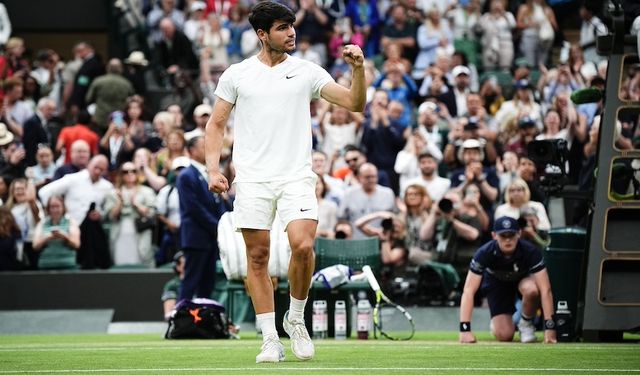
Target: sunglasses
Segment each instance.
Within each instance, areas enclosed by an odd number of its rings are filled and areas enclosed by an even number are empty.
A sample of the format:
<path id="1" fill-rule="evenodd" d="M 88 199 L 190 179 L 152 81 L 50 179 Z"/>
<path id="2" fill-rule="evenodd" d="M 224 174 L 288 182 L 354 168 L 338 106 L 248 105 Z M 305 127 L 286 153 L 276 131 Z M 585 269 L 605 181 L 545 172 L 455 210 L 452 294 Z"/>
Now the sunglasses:
<path id="1" fill-rule="evenodd" d="M 357 158 L 353 158 L 351 159 L 345 159 L 345 162 L 348 163 L 356 162 L 359 159 Z"/>
<path id="2" fill-rule="evenodd" d="M 138 172 L 134 169 L 125 169 L 127 170 L 122 170 L 123 175 L 124 174 L 128 174 L 130 173 L 134 174 Z"/>

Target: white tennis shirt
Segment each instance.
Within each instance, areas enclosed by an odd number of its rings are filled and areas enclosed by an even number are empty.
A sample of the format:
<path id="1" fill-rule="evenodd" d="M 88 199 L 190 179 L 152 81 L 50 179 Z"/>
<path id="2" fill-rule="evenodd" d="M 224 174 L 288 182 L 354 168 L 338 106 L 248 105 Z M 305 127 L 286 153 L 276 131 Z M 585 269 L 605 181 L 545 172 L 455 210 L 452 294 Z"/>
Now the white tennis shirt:
<path id="1" fill-rule="evenodd" d="M 312 135 L 311 130 L 310 101 L 314 98 L 319 98 L 323 86 L 334 80 L 323 68 L 311 62 L 287 55 L 284 61 L 273 67 L 266 66 L 255 56 L 230 66 L 221 76 L 214 95 L 235 105 L 233 159 L 236 170 L 235 182 L 261 182 L 294 180 L 314 175 L 311 168 Z"/>

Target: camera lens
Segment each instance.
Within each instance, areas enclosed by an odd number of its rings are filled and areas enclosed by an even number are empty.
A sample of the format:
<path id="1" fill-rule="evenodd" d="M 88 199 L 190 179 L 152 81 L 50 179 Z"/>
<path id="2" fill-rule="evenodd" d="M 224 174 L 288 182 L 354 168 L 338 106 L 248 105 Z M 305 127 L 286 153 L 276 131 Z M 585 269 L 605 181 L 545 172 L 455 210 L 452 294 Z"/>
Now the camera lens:
<path id="1" fill-rule="evenodd" d="M 347 234 L 343 231 L 337 231 L 335 234 L 335 239 L 345 239 L 347 238 Z"/>
<path id="2" fill-rule="evenodd" d="M 446 214 L 450 213 L 453 209 L 453 203 L 450 199 L 444 198 L 442 198 L 438 203 L 439 210 Z"/>
<path id="3" fill-rule="evenodd" d="M 384 230 L 391 230 L 393 226 L 393 222 L 391 218 L 386 218 L 388 219 L 384 219 L 381 221 L 381 225 Z"/>

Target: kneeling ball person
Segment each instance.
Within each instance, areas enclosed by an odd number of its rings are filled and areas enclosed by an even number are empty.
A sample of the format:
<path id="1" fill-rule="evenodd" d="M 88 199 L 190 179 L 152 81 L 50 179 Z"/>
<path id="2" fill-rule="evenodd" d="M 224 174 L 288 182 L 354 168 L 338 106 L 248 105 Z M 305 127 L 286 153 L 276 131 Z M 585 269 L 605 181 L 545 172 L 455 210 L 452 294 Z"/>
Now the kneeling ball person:
<path id="1" fill-rule="evenodd" d="M 521 342 L 527 343 L 536 341 L 535 328 L 531 321 L 541 300 L 545 324 L 544 343 L 556 343 L 555 324 L 553 318 L 553 298 L 548 274 L 540 251 L 530 243 L 520 239 L 520 230 L 515 219 L 504 216 L 495 220 L 492 235 L 493 239 L 479 248 L 472 259 L 462 295 L 460 311 L 460 329 L 459 342 L 464 343 L 475 343 L 476 339 L 471 330 L 471 319 L 474 302 L 474 296 L 478 289 L 487 297 L 491 315 L 491 332 L 500 341 L 512 341 L 515 329 L 512 317 L 518 295 L 522 298 L 522 317 L 518 324 Z"/>

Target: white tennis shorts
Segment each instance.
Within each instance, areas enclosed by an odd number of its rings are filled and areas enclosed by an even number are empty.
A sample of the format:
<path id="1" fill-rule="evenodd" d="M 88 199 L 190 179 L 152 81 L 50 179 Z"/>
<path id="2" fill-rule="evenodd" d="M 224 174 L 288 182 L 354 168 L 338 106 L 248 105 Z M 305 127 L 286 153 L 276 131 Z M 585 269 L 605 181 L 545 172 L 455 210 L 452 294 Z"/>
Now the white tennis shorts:
<path id="1" fill-rule="evenodd" d="M 236 194 L 234 206 L 236 229 L 251 229 L 270 230 L 277 211 L 285 231 L 291 221 L 302 219 L 318 220 L 318 205 L 315 193 L 315 189 L 317 177 L 305 177 L 299 180 L 268 182 L 242 182 L 234 183 Z"/>

